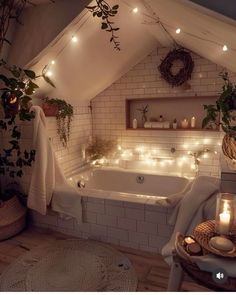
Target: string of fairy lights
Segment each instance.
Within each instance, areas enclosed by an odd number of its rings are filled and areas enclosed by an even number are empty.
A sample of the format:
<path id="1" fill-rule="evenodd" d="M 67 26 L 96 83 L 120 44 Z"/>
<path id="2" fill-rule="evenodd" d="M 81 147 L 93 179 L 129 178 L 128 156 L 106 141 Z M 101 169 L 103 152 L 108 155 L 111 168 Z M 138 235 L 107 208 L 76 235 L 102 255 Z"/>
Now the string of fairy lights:
<path id="1" fill-rule="evenodd" d="M 176 168 L 180 171 L 179 169 L 183 168 L 185 173 L 188 168 L 191 174 L 191 171 L 197 174 L 200 163 L 214 159 L 219 159 L 219 152 L 221 145 L 221 141 L 217 141 L 210 138 L 206 138 L 202 139 L 196 139 L 185 143 L 179 146 L 177 150 L 174 149 L 174 154 L 169 150 L 164 149 L 166 148 L 156 146 L 150 149 L 150 146 L 140 145 L 130 148 L 121 145 L 117 145 L 117 152 L 110 158 L 103 157 L 103 158 L 96 160 L 91 163 L 94 165 L 110 165 L 114 166 L 118 165 L 122 165 L 122 162 L 130 161 L 134 162 L 136 161 L 140 162 L 143 168 L 143 163 L 149 169 L 153 168 L 158 167 L 164 171 L 170 169 L 172 170 Z"/>
<path id="2" fill-rule="evenodd" d="M 155 24 L 159 25 L 167 35 L 172 40 L 173 44 L 179 46 L 176 40 L 177 35 L 179 40 L 179 36 L 183 35 L 187 35 L 193 38 L 203 41 L 211 43 L 215 45 L 220 48 L 224 52 L 231 50 L 236 52 L 236 49 L 232 47 L 227 44 L 221 43 L 214 40 L 208 39 L 209 38 L 199 36 L 189 32 L 180 27 L 175 28 L 161 20 L 159 16 L 155 12 L 149 4 L 147 4 L 145 0 L 141 0 L 146 10 L 146 11 L 141 10 L 139 7 L 133 7 L 130 3 L 125 0 L 121 1 L 129 8 L 130 12 L 135 15 L 139 15 L 145 18 L 149 19 Z M 76 26 L 79 22 L 80 24 L 78 27 L 70 36 L 64 46 L 54 56 L 52 60 L 48 62 L 44 69 L 45 69 L 45 75 L 49 77 L 53 77 L 53 67 L 56 63 L 60 55 L 68 48 L 70 44 L 74 45 L 74 46 L 79 44 L 79 32 L 81 29 L 88 21 L 92 16 L 90 12 L 86 11 L 78 21 L 73 25 Z M 149 24 L 146 20 L 143 24 Z M 66 32 L 61 37 L 68 33 Z M 50 46 L 53 47 L 55 43 Z M 149 13 L 145 12 L 148 11 Z"/>

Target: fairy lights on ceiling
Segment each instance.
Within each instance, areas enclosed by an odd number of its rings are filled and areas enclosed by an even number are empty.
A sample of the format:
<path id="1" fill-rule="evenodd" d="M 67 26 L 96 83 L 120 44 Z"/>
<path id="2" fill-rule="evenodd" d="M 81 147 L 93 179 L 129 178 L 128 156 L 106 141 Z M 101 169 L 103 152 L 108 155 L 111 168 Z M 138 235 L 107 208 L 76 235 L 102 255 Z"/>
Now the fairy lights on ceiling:
<path id="1" fill-rule="evenodd" d="M 150 19 L 155 23 L 160 25 L 167 35 L 173 40 L 174 44 L 178 45 L 178 44 L 175 39 L 171 33 L 172 32 L 176 34 L 177 35 L 183 34 L 188 35 L 199 40 L 209 42 L 214 44 L 221 48 L 222 51 L 225 52 L 229 50 L 229 47 L 225 44 L 209 39 L 201 37 L 195 34 L 187 32 L 188 31 L 183 31 L 183 29 L 179 27 L 175 28 L 165 23 L 161 20 L 159 16 L 157 16 L 155 12 L 150 5 L 151 4 L 148 4 L 143 0 L 143 4 L 145 7 L 151 14 L 142 11 L 136 7 L 132 8 L 129 3 L 125 0 L 122 0 L 123 4 L 124 3 L 131 8 L 131 10 L 133 13 L 141 15 Z M 231 50 L 236 51 L 236 49 L 232 48 L 230 48 Z M 144 23 L 147 24 L 147 23 L 148 22 Z"/>
<path id="2" fill-rule="evenodd" d="M 141 11 L 140 7 L 132 7 L 128 1 L 122 0 L 125 5 L 129 7 L 130 11 L 135 15 L 141 15 L 151 20 L 152 24 L 158 24 L 169 37 L 177 47 L 179 45 L 176 40 L 177 39 L 178 41 L 181 35 L 187 35 L 199 40 L 212 43 L 216 45 L 221 48 L 221 50 L 225 53 L 231 50 L 236 51 L 236 49 L 232 48 L 225 44 L 216 42 L 216 41 L 201 37 L 183 30 L 183 28 L 179 27 L 174 28 L 168 24 L 164 23 L 152 8 L 152 7 L 143 0 L 142 1 L 146 9 L 151 14 Z M 77 45 L 79 40 L 78 35 L 80 30 L 87 22 L 91 16 L 88 11 L 75 23 L 75 27 L 80 22 L 79 28 L 75 29 L 73 35 L 67 32 L 63 34 L 68 36 L 68 40 L 65 45 L 58 53 L 54 55 L 52 60 L 48 62 L 48 63 L 45 67 L 45 72 L 46 76 L 51 77 L 53 76 L 53 67 L 56 63 L 56 61 L 63 51 L 64 51 L 68 48 L 70 44 Z M 149 24 L 146 21 L 145 24 Z M 57 42 L 55 40 L 55 45 Z M 176 38 L 173 37 L 176 36 Z"/>

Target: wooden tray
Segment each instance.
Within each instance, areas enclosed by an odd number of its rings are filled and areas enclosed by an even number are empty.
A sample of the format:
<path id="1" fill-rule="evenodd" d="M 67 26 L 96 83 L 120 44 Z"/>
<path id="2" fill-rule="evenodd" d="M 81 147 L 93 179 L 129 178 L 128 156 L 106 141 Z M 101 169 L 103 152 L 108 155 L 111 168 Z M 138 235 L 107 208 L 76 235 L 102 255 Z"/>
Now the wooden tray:
<path id="1" fill-rule="evenodd" d="M 210 239 L 215 236 L 219 236 L 215 233 L 215 220 L 210 220 L 200 224 L 194 229 L 193 234 L 197 242 L 205 249 L 211 253 L 212 253 L 219 256 L 228 257 L 236 257 L 236 235 L 231 236 L 227 237 L 233 242 L 234 246 L 234 250 L 230 251 L 229 252 L 225 251 L 218 250 L 212 247 L 209 243 Z"/>

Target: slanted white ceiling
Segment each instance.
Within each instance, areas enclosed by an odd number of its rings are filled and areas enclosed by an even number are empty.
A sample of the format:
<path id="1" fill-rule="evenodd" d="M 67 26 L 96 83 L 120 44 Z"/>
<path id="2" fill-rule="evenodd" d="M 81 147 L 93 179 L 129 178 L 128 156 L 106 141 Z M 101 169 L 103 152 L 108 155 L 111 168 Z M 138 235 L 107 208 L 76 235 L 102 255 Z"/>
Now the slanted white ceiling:
<path id="1" fill-rule="evenodd" d="M 53 74 L 52 78 L 55 82 L 57 89 L 53 89 L 42 83 L 42 89 L 41 96 L 47 95 L 67 99 L 75 104 L 78 100 L 90 100 L 118 79 L 156 47 L 161 46 L 171 46 L 172 42 L 169 37 L 157 23 L 143 24 L 151 19 L 139 13 L 135 14 L 131 12 L 131 7 L 138 7 L 140 12 L 155 13 L 162 20 L 168 30 L 176 39 L 179 44 L 216 63 L 236 72 L 236 51 L 231 49 L 236 47 L 236 27 L 233 22 L 221 17 L 217 14 L 207 12 L 205 8 L 198 7 L 186 0 L 109 0 L 109 4 L 120 4 L 119 12 L 115 19 L 115 24 L 121 29 L 118 33 L 121 44 L 121 51 L 117 53 L 109 42 L 110 35 L 100 29 L 100 19 L 93 18 L 85 9 L 58 35 L 56 39 L 52 42 L 29 64 L 34 70 L 39 71 L 51 60 L 56 58 L 56 63 L 51 70 Z M 73 34 L 78 35 L 78 43 L 71 43 L 70 39 Z M 222 51 L 222 46 L 214 43 L 225 44 L 230 48 L 226 53 Z M 184 32 L 176 36 L 175 29 L 179 27 Z M 66 44 L 66 49 L 57 57 L 58 52 L 62 50 Z M 147 3 L 152 10 L 147 9 Z M 212 40 L 213 42 L 205 41 L 204 39 Z M 199 38 L 192 36 L 196 34 Z"/>

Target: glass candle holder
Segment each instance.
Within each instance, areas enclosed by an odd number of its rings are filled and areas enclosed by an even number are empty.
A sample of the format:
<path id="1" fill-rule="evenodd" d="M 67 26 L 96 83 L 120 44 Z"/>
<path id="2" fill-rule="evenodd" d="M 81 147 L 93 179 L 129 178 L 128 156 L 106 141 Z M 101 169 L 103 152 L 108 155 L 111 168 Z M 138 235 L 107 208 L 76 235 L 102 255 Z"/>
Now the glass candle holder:
<path id="1" fill-rule="evenodd" d="M 215 229 L 217 234 L 222 235 L 232 235 L 233 229 L 235 224 L 236 196 L 236 195 L 231 194 L 227 193 L 221 193 L 217 195 L 216 212 L 216 219 L 215 217 L 216 223 L 216 227 Z"/>

